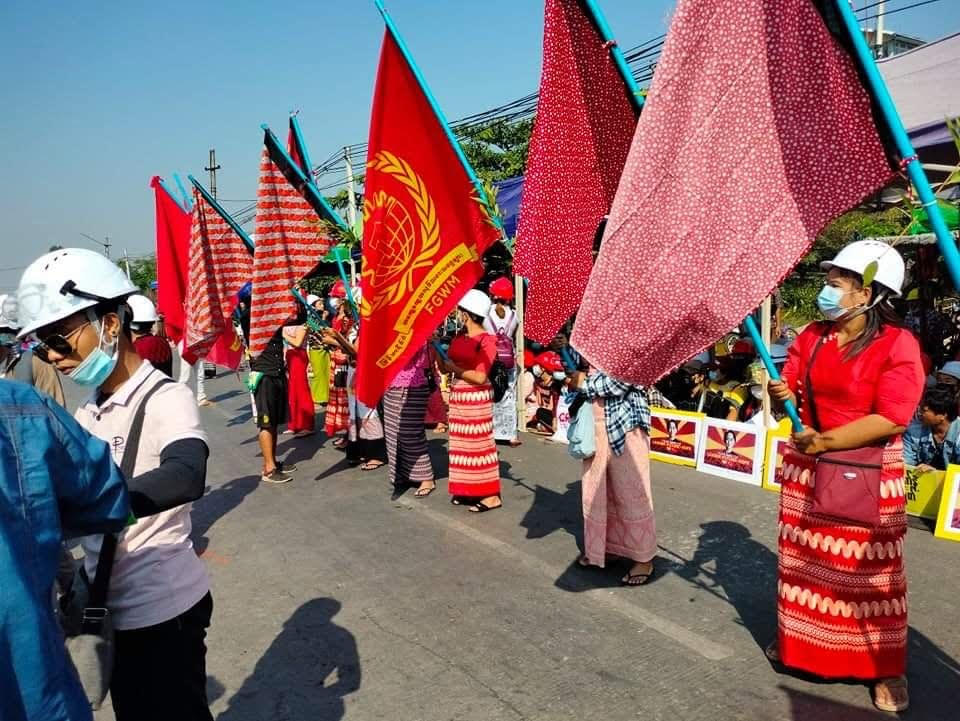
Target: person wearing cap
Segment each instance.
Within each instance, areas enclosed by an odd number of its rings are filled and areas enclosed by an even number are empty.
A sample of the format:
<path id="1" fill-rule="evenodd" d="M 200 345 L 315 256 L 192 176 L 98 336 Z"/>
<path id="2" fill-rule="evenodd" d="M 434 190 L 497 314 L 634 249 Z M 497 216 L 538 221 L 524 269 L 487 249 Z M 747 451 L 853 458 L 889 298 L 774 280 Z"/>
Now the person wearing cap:
<path id="1" fill-rule="evenodd" d="M 958 398 L 955 386 L 937 385 L 925 391 L 920 407 L 920 418 L 912 422 L 903 436 L 904 450 L 904 463 L 924 471 L 935 470 L 945 471 L 950 464 L 960 464 L 960 419 L 958 419 Z"/>
<path id="2" fill-rule="evenodd" d="M 17 337 L 20 327 L 16 319 L 16 297 L 3 293 L 0 297 L 0 379 L 20 381 L 29 385 L 52 398 L 61 406 L 65 406 L 65 399 L 59 375 L 52 366 L 36 357 L 31 349 L 24 349 L 22 341 Z"/>
<path id="3" fill-rule="evenodd" d="M 500 277 L 491 282 L 489 290 L 493 306 L 484 321 L 485 330 L 496 337 L 498 354 L 498 358 L 508 371 L 508 387 L 500 401 L 494 405 L 494 437 L 496 441 L 506 441 L 512 448 L 521 445 L 518 435 L 516 386 L 517 376 L 515 342 L 516 333 L 519 325 L 516 313 L 510 305 L 514 298 L 514 284 L 506 277 Z"/>
<path id="4" fill-rule="evenodd" d="M 496 337 L 484 331 L 483 324 L 491 309 L 490 297 L 481 291 L 471 288 L 459 302 L 457 312 L 465 331 L 453 338 L 446 358 L 437 358 L 441 371 L 454 376 L 450 394 L 448 419 L 449 435 L 449 473 L 448 488 L 453 505 L 467 504 L 471 512 L 486 512 L 502 506 L 500 495 L 499 459 L 493 433 L 493 390 L 489 380 L 489 373 L 497 357 Z"/>
<path id="5" fill-rule="evenodd" d="M 536 357 L 533 369 L 534 382 L 531 391 L 526 397 L 527 402 L 535 402 L 535 410 L 533 416 L 527 423 L 527 429 L 537 434 L 550 436 L 555 432 L 556 416 L 560 392 L 560 384 L 567 378 L 560 355 L 552 351 L 545 351 Z"/>
<path id="6" fill-rule="evenodd" d="M 130 329 L 135 348 L 140 357 L 171 378 L 173 359 L 170 344 L 165 340 L 153 334 L 154 325 L 158 320 L 156 309 L 152 301 L 144 295 L 134 294 L 127 299 L 127 303 L 132 313 Z"/>
<path id="7" fill-rule="evenodd" d="M 118 266 L 102 255 L 86 249 L 65 248 L 42 256 L 25 269 L 18 288 L 19 336 L 39 339 L 35 354 L 91 393 L 74 414 L 81 427 L 109 444 L 115 461 L 121 464 L 135 415 L 143 403 L 144 418 L 132 476 L 126 479 L 135 522 L 118 536 L 106 603 L 115 627 L 115 656 L 110 692 L 117 721 L 164 719 L 212 721 L 206 697 L 205 637 L 213 606 L 206 569 L 192 546 L 190 504 L 204 492 L 208 447 L 193 396 L 186 386 L 176 383 L 141 359 L 131 342 L 128 298 L 138 291 Z M 99 535 L 82 538 L 87 578 L 94 579 L 103 539 Z"/>
<path id="8" fill-rule="evenodd" d="M 767 649 L 768 657 L 789 667 L 830 679 L 857 678 L 873 685 L 873 703 L 883 711 L 903 711 L 909 702 L 906 678 L 907 630 L 906 599 L 907 587 L 902 550 L 906 528 L 902 434 L 913 416 L 925 384 L 918 342 L 897 317 L 888 300 L 900 295 L 905 273 L 904 260 L 891 245 L 866 239 L 849 244 L 822 266 L 828 276 L 816 302 L 826 320 L 809 325 L 790 347 L 782 381 L 768 384 L 774 400 L 798 402 L 805 430 L 793 433 L 794 451 L 810 455 L 877 446 L 884 448 L 878 525 L 855 525 L 813 512 L 814 488 L 805 477 L 784 478 L 781 492 L 778 582 L 779 639 Z M 805 602 L 813 592 L 833 603 L 891 609 L 881 614 L 835 613 L 828 606 Z M 850 553 L 850 548 L 898 549 L 894 552 Z M 811 539 L 834 538 L 830 550 Z"/>
<path id="9" fill-rule="evenodd" d="M 0 379 L 0 448 L 5 449 L 0 464 L 0 516 L 3 520 L 0 547 L 0 714 L 2 721 L 93 721 L 91 707 L 72 663 L 66 656 L 60 624 L 55 616 L 52 595 L 63 537 L 87 534 L 121 532 L 129 519 L 129 498 L 124 479 L 113 460 L 110 448 L 103 440 L 92 437 L 58 404 L 24 384 Z"/>
<path id="10" fill-rule="evenodd" d="M 318 409 L 324 410 L 329 398 L 329 392 L 330 360 L 329 351 L 323 342 L 321 330 L 310 325 L 308 330 L 307 353 L 312 374 L 310 381 L 310 388 L 312 400 Z M 306 299 L 311 308 L 316 312 L 322 324 L 329 324 L 330 314 L 324 306 L 324 302 L 322 298 L 314 294 L 309 294 Z"/>
<path id="11" fill-rule="evenodd" d="M 960 390 L 960 361 L 949 361 L 942 366 L 936 373 L 936 384 L 952 387 L 955 391 Z"/>

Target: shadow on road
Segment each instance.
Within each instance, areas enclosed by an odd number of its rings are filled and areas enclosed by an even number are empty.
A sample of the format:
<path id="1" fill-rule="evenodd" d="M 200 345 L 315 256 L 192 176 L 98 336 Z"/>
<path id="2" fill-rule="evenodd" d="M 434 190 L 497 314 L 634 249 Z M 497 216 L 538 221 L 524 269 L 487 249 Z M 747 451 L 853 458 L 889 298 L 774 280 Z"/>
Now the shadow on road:
<path id="1" fill-rule="evenodd" d="M 760 542 L 752 538 L 750 530 L 741 524 L 730 521 L 712 521 L 699 525 L 703 531 L 698 540 L 698 547 L 691 559 L 685 559 L 660 545 L 667 555 L 664 559 L 675 573 L 696 587 L 729 602 L 736 610 L 741 624 L 749 631 L 758 647 L 763 648 L 777 637 L 776 602 L 777 559 L 776 554 Z M 705 565 L 713 562 L 715 570 L 708 570 Z"/>
<path id="2" fill-rule="evenodd" d="M 209 540 L 206 535 L 217 520 L 225 516 L 243 502 L 244 498 L 258 486 L 260 479 L 259 475 L 252 475 L 235 479 L 211 490 L 198 500 L 193 503 L 191 514 L 192 526 L 192 538 L 196 552 L 201 555 L 207 548 L 209 544 Z"/>
<path id="3" fill-rule="evenodd" d="M 287 620 L 279 634 L 257 663 L 252 673 L 230 699 L 226 710 L 218 716 L 218 721 L 259 721 L 263 719 L 294 719 L 308 721 L 337 721 L 343 718 L 345 711 L 344 697 L 360 689 L 361 669 L 356 640 L 348 630 L 334 623 L 333 618 L 341 608 L 340 602 L 331 598 L 316 598 L 304 604 Z"/>

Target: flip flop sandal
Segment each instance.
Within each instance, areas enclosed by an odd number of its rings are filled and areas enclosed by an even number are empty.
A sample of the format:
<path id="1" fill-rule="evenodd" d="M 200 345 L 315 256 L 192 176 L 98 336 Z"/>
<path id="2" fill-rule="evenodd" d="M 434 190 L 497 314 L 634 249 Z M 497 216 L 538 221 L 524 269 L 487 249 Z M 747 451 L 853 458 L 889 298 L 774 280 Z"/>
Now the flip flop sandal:
<path id="1" fill-rule="evenodd" d="M 873 690 L 873 703 L 876 708 L 884 712 L 897 713 L 907 710 L 909 706 L 909 698 L 899 703 L 889 703 L 879 700 L 876 693 L 876 684 Z M 883 682 L 891 692 L 901 690 L 907 693 L 908 685 L 906 678 L 893 678 Z"/>
<path id="2" fill-rule="evenodd" d="M 381 468 L 387 464 L 380 462 L 367 462 L 360 466 L 361 471 L 370 471 L 375 470 Z"/>
<path id="3" fill-rule="evenodd" d="M 451 505 L 458 506 L 463 505 L 462 501 L 457 497 L 451 497 L 450 501 Z"/>
<path id="4" fill-rule="evenodd" d="M 435 484 L 434 486 L 426 489 L 419 489 L 413 494 L 415 499 L 424 499 L 434 492 L 438 488 Z"/>
<path id="5" fill-rule="evenodd" d="M 483 513 L 501 508 L 503 503 L 497 506 L 488 506 L 481 502 L 477 502 L 479 503 L 474 504 L 469 507 L 470 512 L 475 513 Z"/>
<path id="6" fill-rule="evenodd" d="M 621 584 L 625 586 L 641 586 L 647 584 L 654 575 L 655 570 L 652 566 L 651 569 L 648 573 L 629 574 L 621 579 Z"/>
<path id="7" fill-rule="evenodd" d="M 773 641 L 764 650 L 765 655 L 769 661 L 778 664 L 783 663 L 779 652 L 778 641 Z"/>

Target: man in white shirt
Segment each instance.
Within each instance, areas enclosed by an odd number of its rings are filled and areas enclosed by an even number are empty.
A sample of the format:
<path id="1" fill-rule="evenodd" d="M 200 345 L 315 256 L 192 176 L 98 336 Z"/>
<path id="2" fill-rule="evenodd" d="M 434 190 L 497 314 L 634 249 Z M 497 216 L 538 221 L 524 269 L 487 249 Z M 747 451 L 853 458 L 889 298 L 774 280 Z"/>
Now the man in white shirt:
<path id="1" fill-rule="evenodd" d="M 84 249 L 60 249 L 41 257 L 26 269 L 17 292 L 22 335 L 39 339 L 35 354 L 80 385 L 91 388 L 91 395 L 75 413 L 79 424 L 109 444 L 116 464 L 121 464 L 126 453 L 136 452 L 136 462 L 127 481 L 132 512 L 138 521 L 119 535 L 106 601 L 116 629 L 111 695 L 117 721 L 212 721 L 206 697 L 205 636 L 213 609 L 206 568 L 193 551 L 189 503 L 203 494 L 208 448 L 193 396 L 185 385 L 175 383 L 138 356 L 131 340 L 126 298 L 137 291 L 120 269 L 103 256 Z M 84 537 L 86 575 L 94 577 L 103 536 Z M 127 440 L 138 409 L 146 398 L 140 442 L 127 449 Z"/>

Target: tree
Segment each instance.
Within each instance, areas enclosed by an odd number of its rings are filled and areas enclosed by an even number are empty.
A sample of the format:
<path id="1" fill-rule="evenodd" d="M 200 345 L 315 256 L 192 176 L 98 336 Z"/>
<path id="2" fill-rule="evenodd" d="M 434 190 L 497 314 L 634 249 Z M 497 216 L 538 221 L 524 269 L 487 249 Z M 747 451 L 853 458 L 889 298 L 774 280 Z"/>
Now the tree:
<path id="1" fill-rule="evenodd" d="M 156 280 L 156 256 L 147 256 L 149 257 L 128 260 L 122 259 L 117 260 L 117 265 L 126 271 L 126 266 L 129 262 L 129 275 L 131 280 L 142 292 L 146 292 L 150 287 L 151 282 Z"/>
<path id="2" fill-rule="evenodd" d="M 496 120 L 455 130 L 465 154 L 480 178 L 485 181 L 497 181 L 522 175 L 525 171 L 533 125 L 533 119 L 513 121 Z"/>

